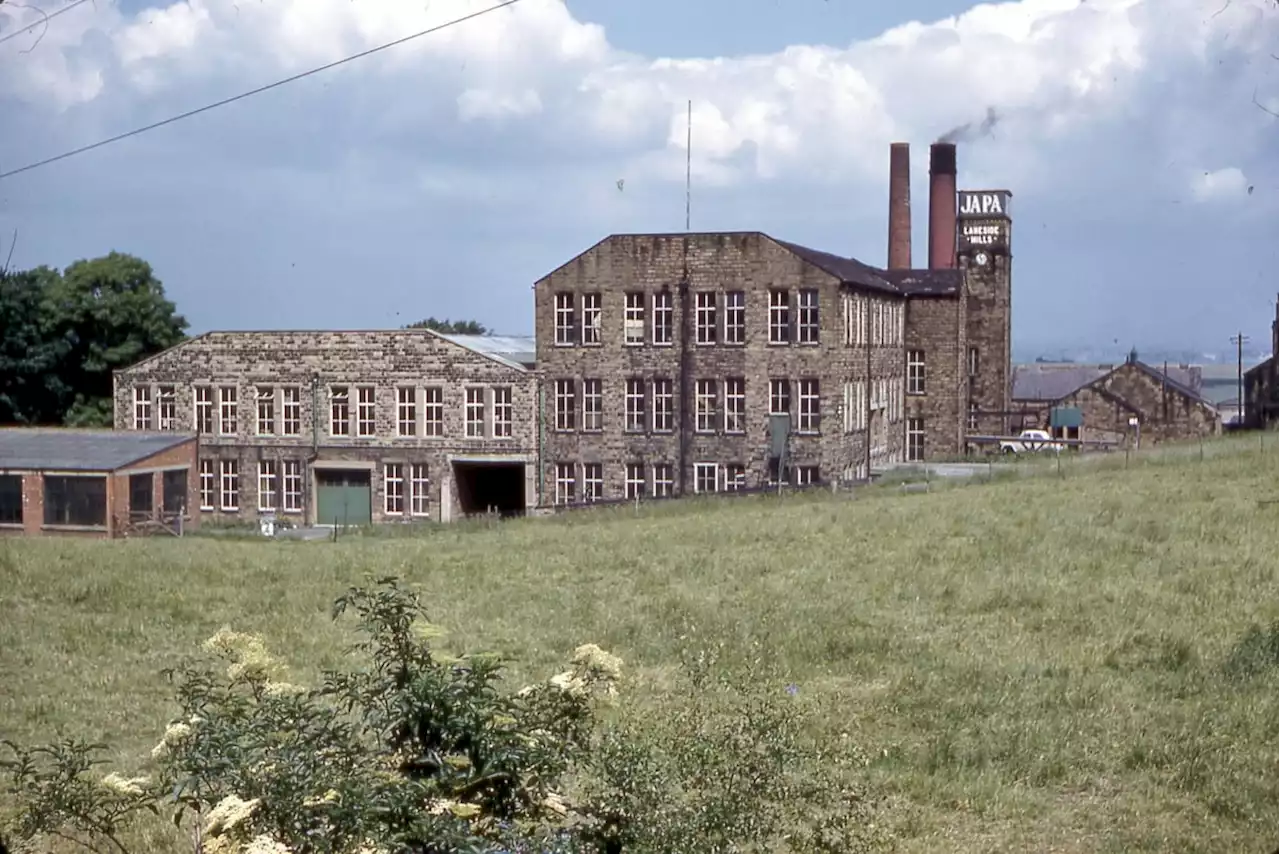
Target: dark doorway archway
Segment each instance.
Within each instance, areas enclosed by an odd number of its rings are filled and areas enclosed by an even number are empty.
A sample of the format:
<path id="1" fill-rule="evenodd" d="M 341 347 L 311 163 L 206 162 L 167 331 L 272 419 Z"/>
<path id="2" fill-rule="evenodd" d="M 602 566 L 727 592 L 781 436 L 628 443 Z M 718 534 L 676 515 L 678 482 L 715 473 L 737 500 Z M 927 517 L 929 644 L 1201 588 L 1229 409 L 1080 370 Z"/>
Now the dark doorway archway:
<path id="1" fill-rule="evenodd" d="M 522 516 L 526 513 L 525 486 L 525 463 L 454 461 L 453 466 L 454 480 L 458 502 L 464 516 L 494 511 L 504 517 Z"/>

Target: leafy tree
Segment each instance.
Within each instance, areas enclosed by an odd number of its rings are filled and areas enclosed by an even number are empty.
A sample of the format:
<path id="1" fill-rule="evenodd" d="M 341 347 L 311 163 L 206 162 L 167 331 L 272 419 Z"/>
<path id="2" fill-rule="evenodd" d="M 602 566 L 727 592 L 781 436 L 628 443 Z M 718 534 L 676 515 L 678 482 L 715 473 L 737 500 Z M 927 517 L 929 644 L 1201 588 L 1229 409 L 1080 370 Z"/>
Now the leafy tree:
<path id="1" fill-rule="evenodd" d="M 112 410 L 113 372 L 183 341 L 187 323 L 165 296 L 163 286 L 145 261 L 127 254 L 114 252 L 102 257 L 74 262 L 61 273 L 46 267 L 0 276 L 0 328 L 6 329 L 0 347 L 0 422 L 59 423 L 75 426 L 110 426 Z"/>
<path id="2" fill-rule="evenodd" d="M 403 328 L 410 329 L 425 329 L 446 334 L 486 335 L 490 333 L 489 329 L 475 320 L 467 320 L 451 321 L 447 319 L 438 320 L 432 316 L 424 320 L 409 324 Z"/>
<path id="3" fill-rule="evenodd" d="M 0 423 L 36 423 L 58 419 L 52 401 L 59 390 L 54 372 L 59 356 L 49 337 L 48 318 L 44 308 L 44 296 L 50 283 L 59 277 L 58 271 L 45 267 L 12 273 L 0 272 L 0 358 Z"/>

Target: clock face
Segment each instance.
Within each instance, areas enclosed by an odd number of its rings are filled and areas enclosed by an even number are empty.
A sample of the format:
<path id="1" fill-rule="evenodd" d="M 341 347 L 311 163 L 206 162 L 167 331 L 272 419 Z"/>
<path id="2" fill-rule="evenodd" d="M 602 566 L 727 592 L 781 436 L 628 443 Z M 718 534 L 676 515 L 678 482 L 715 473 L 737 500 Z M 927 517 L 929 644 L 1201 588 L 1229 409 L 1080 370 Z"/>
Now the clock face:
<path id="1" fill-rule="evenodd" d="M 977 264 L 984 267 L 989 261 L 989 255 L 984 251 L 980 251 L 974 255 L 974 259 Z"/>

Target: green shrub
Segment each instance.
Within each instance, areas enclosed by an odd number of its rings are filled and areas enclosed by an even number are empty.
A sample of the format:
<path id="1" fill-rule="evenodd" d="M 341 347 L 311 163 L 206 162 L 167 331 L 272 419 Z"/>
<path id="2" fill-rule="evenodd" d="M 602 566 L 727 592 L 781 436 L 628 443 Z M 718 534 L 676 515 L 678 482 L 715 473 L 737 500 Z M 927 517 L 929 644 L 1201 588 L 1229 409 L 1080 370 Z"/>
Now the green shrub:
<path id="1" fill-rule="evenodd" d="M 196 854 L 403 854 L 507 852 L 587 854 L 787 850 L 802 852 L 871 850 L 889 843 L 873 819 L 873 805 L 850 785 L 857 752 L 823 756 L 803 737 L 802 699 L 760 684 L 758 672 L 734 680 L 703 656 L 687 673 L 680 704 L 658 719 L 633 709 L 613 711 L 623 662 L 593 644 L 580 646 L 564 673 L 515 692 L 500 690 L 501 661 L 485 654 L 450 656 L 436 646 L 442 632 L 430 624 L 416 596 L 389 578 L 351 589 L 335 603 L 334 617 L 353 614 L 360 634 L 349 670 L 327 672 L 317 686 L 295 686 L 259 637 L 224 628 L 204 644 L 204 658 L 171 672 L 179 708 L 153 752 L 149 776 L 98 776 L 102 746 L 70 741 L 34 750 L 9 743 L 7 831 L 20 850 L 46 850 L 51 839 L 63 839 L 91 851 L 128 853 L 134 824 L 165 819 L 188 831 Z"/>

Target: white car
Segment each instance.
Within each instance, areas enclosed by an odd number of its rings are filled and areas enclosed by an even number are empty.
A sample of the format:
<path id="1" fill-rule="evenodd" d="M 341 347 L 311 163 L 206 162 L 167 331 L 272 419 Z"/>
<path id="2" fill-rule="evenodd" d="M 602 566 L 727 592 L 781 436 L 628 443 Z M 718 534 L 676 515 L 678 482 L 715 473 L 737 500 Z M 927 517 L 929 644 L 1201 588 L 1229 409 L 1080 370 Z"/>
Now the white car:
<path id="1" fill-rule="evenodd" d="M 1021 432 L 1017 440 L 1010 440 L 1002 441 L 1000 445 L 1000 451 L 1004 454 L 1051 451 L 1055 453 L 1061 452 L 1064 447 L 1061 443 L 1054 441 L 1052 436 L 1048 432 L 1038 429 L 1026 429 Z"/>

